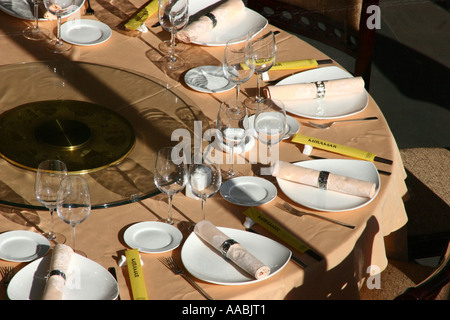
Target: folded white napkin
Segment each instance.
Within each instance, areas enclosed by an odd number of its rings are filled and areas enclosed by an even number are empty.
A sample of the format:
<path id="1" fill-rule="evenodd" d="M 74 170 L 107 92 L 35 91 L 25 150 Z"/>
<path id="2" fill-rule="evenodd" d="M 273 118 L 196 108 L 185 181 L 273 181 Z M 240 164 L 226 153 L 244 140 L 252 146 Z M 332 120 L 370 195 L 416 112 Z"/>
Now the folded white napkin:
<path id="1" fill-rule="evenodd" d="M 70 265 L 70 261 L 74 252 L 69 246 L 62 244 L 57 244 L 53 249 L 49 271 L 49 275 L 47 281 L 42 298 L 42 300 L 59 300 L 63 299 L 63 291 L 66 281 L 66 277 L 68 274 L 68 270 Z"/>
<path id="2" fill-rule="evenodd" d="M 195 234 L 208 243 L 216 249 L 242 269 L 257 279 L 262 279 L 266 277 L 270 274 L 270 268 L 266 266 L 243 247 L 214 226 L 211 222 L 204 220 L 198 223 L 197 223 L 194 229 Z"/>
<path id="3" fill-rule="evenodd" d="M 311 83 L 285 84 L 285 85 L 268 86 L 264 89 L 265 97 L 280 100 L 290 100 L 311 99 L 315 99 L 318 94 L 318 86 L 315 81 Z M 339 79 L 333 80 L 323 81 L 324 92 L 323 97 L 330 97 L 334 96 L 358 93 L 362 92 L 364 89 L 364 80 L 360 77 L 354 77 L 352 78 Z"/>
<path id="4" fill-rule="evenodd" d="M 197 20 L 190 22 L 186 27 L 181 30 L 177 32 L 177 37 L 181 42 L 189 43 L 193 41 L 200 35 L 210 32 L 214 28 L 230 22 L 234 18 L 238 16 L 244 12 L 245 6 L 242 0 L 229 0 L 221 4 L 209 12 L 209 16 L 205 15 L 201 17 Z"/>
<path id="5" fill-rule="evenodd" d="M 282 179 L 324 189 L 338 192 L 362 197 L 371 198 L 376 194 L 376 185 L 375 183 L 352 178 L 322 171 L 307 168 L 282 161 L 277 161 L 272 168 L 272 175 Z"/>

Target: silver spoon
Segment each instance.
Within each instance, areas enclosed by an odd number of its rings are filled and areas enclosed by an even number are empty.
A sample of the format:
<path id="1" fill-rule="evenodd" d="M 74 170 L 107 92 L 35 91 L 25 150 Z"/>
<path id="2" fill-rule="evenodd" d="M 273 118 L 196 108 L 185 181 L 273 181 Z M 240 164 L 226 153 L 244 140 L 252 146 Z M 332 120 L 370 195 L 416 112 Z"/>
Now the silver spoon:
<path id="1" fill-rule="evenodd" d="M 374 120 L 379 119 L 376 117 L 369 117 L 365 118 L 357 119 L 339 120 L 337 121 L 320 124 L 315 123 L 308 121 L 311 126 L 322 129 L 327 129 L 333 125 L 333 124 L 341 122 L 346 122 L 359 121 Z"/>

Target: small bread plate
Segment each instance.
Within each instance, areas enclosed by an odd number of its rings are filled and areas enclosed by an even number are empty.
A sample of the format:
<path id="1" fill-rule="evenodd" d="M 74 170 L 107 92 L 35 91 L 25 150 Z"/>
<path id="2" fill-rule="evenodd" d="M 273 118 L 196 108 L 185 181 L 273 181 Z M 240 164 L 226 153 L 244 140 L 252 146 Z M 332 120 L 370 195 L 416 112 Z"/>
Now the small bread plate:
<path id="1" fill-rule="evenodd" d="M 221 253 L 217 251 L 202 240 L 193 232 L 190 235 L 186 240 L 181 251 L 181 257 L 183 264 L 189 273 L 201 280 L 211 283 L 225 285 L 245 285 L 266 280 L 275 275 L 284 268 L 291 256 L 291 251 L 279 243 L 260 235 L 246 231 L 228 228 L 218 227 L 218 229 L 237 242 L 241 245 L 249 252 L 271 269 L 269 276 L 262 279 L 257 280 L 223 257 Z"/>
<path id="2" fill-rule="evenodd" d="M 32 1 L 24 0 L 20 1 L 16 0 L 0 0 L 0 10 L 8 14 L 17 18 L 28 20 L 34 20 L 34 12 L 33 8 Z M 67 17 L 80 10 L 86 0 L 75 0 L 71 8 L 62 15 L 62 19 L 63 18 Z M 40 6 L 38 14 L 38 20 L 48 20 L 44 15 L 46 11 L 41 10 Z M 55 21 L 57 17 L 52 15 Z"/>
<path id="3" fill-rule="evenodd" d="M 288 115 L 286 116 L 287 128 L 288 126 L 287 131 L 284 138 L 282 139 L 287 139 L 291 137 L 295 134 L 300 130 L 300 125 L 298 121 L 294 118 Z M 254 121 L 255 115 L 253 115 L 249 117 L 248 124 L 248 129 L 252 135 L 257 139 L 257 135 L 254 128 Z"/>
<path id="4" fill-rule="evenodd" d="M 266 204 L 272 201 L 277 195 L 277 189 L 274 184 L 267 180 L 259 177 L 245 176 L 241 177 L 237 177 L 230 179 L 223 183 L 220 192 L 221 196 L 230 203 L 243 206 L 257 206 Z"/>
<path id="5" fill-rule="evenodd" d="M 77 254 L 73 254 L 68 271 L 65 285 L 63 291 L 63 300 L 113 300 L 117 298 L 119 293 L 118 283 L 110 273 L 101 265 L 89 259 Z M 17 272 L 9 284 L 7 290 L 8 297 L 12 300 L 41 300 L 46 284 L 51 261 L 52 255 L 48 255 L 32 262 Z"/>
<path id="6" fill-rule="evenodd" d="M 380 187 L 380 178 L 377 169 L 373 163 L 369 161 L 359 160 L 335 159 L 320 159 L 316 160 L 302 161 L 294 164 L 303 167 L 321 171 L 325 171 L 361 180 L 372 182 L 376 184 L 376 193 L 371 199 L 327 190 L 322 190 L 314 187 L 277 178 L 277 182 L 282 192 L 289 198 L 295 202 L 308 208 L 322 211 L 335 212 L 352 210 L 363 207 L 373 201 L 378 194 Z"/>
<path id="7" fill-rule="evenodd" d="M 332 97 L 325 97 L 321 99 L 282 100 L 285 106 L 287 112 L 310 119 L 334 119 L 353 115 L 362 112 L 367 106 L 369 99 L 367 91 L 365 90 L 359 93 Z M 333 80 L 353 77 L 350 73 L 336 66 L 328 66 L 309 70 L 295 74 L 280 81 L 276 85 L 281 85 L 305 83 L 310 83 L 318 81 Z"/>
<path id="8" fill-rule="evenodd" d="M 10 231 L 0 234 L 0 259 L 16 262 L 28 262 L 39 258 L 47 254 L 50 248 L 50 243 L 45 237 L 37 233 L 29 231 L 17 230 L 15 231 Z"/>
<path id="9" fill-rule="evenodd" d="M 229 80 L 224 75 L 222 67 L 218 66 L 202 66 L 191 69 L 186 73 L 184 78 L 187 85 L 194 90 L 205 93 L 218 93 L 227 91 L 232 89 L 237 85 Z"/>
<path id="10" fill-rule="evenodd" d="M 155 221 L 148 221 L 134 224 L 125 230 L 124 239 L 127 245 L 132 248 L 144 253 L 161 253 L 173 250 L 179 246 L 183 237 L 181 232 L 175 227 L 167 223 Z"/>
<path id="11" fill-rule="evenodd" d="M 110 27 L 103 23 L 95 20 L 83 19 L 77 19 L 65 22 L 61 27 L 61 36 L 63 40 L 67 42 L 75 45 L 84 46 L 90 46 L 99 44 L 104 42 L 108 40 L 112 35 L 112 31 Z"/>

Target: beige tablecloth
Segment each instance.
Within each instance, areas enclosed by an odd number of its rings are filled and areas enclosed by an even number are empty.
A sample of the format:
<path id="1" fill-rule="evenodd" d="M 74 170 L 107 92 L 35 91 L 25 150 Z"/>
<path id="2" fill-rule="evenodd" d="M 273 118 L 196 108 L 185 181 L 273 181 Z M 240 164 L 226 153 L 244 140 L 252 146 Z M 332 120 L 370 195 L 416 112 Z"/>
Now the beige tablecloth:
<path id="1" fill-rule="evenodd" d="M 330 299 L 357 298 L 360 280 L 368 277 L 368 267 L 373 265 L 383 270 L 387 263 L 384 238 L 405 225 L 407 220 L 402 198 L 406 191 L 404 180 L 406 176 L 395 140 L 376 102 L 370 97 L 367 108 L 357 117 L 378 116 L 378 121 L 338 126 L 328 130 L 315 129 L 308 126 L 307 119 L 294 116 L 299 122 L 302 134 L 366 150 L 393 161 L 393 165 L 376 163 L 377 168 L 391 172 L 391 176 L 381 175 L 381 188 L 377 197 L 369 204 L 359 209 L 342 212 L 314 212 L 357 226 L 354 230 L 349 229 L 308 216 L 301 217 L 293 216 L 278 207 L 288 198 L 279 190 L 275 200 L 258 209 L 288 229 L 324 257 L 323 261 L 317 262 L 307 255 L 295 253 L 310 265 L 305 269 L 290 261 L 281 272 L 262 282 L 244 286 L 222 286 L 195 280 L 209 294 L 216 299 Z M 149 33 L 123 30 L 122 24 L 146 1 L 134 0 L 122 2 L 91 1 L 96 13 L 94 17 L 81 14 L 82 19 L 97 19 L 109 25 L 113 30 L 112 36 L 107 42 L 94 46 L 75 46 L 69 54 L 60 56 L 48 53 L 41 43 L 29 41 L 22 37 L 21 32 L 30 22 L 0 12 L 0 65 L 60 59 L 87 62 L 115 67 L 158 79 L 177 95 L 193 102 L 213 124 L 221 101 L 234 98 L 235 90 L 214 94 L 202 93 L 191 90 L 183 81 L 183 75 L 190 68 L 201 65 L 221 65 L 224 47 L 204 47 L 192 45 L 181 55 L 189 62 L 186 67 L 171 74 L 165 74 L 159 67 L 157 61 L 161 56 L 157 45 L 169 35 L 159 27 L 150 28 L 157 21 L 155 16 L 148 20 Z M 88 257 L 107 268 L 113 266 L 117 268 L 121 299 L 130 299 L 131 295 L 127 269 L 117 267 L 117 259 L 127 247 L 123 239 L 123 234 L 127 227 L 137 222 L 156 220 L 167 215 L 167 199 L 163 194 L 142 201 L 105 209 L 96 209 L 77 229 L 77 247 L 87 253 Z M 149 299 L 204 299 L 183 277 L 176 277 L 156 259 L 161 256 L 172 255 L 180 262 L 180 247 L 172 252 L 161 254 L 142 254 L 143 266 Z M 0 232 L 19 229 L 32 231 L 47 230 L 49 225 L 49 215 L 46 210 L 36 211 L 31 209 L 2 207 L 0 211 Z M 218 194 L 208 200 L 206 206 L 207 218 L 217 226 L 243 229 L 245 207 L 230 204 Z M 310 59 L 327 58 L 324 54 L 297 38 L 282 31 L 277 37 L 277 60 Z M 173 205 L 174 217 L 187 221 L 198 221 L 202 218 L 199 201 L 187 197 L 183 194 L 175 195 Z M 303 146 L 285 141 L 280 144 L 280 159 L 287 161 L 309 160 L 302 152 Z M 246 175 L 257 175 L 259 166 L 248 163 L 235 166 Z M 70 228 L 55 215 L 55 230 L 66 235 L 70 242 Z M 12 94 L 20 95 L 24 88 L 11 88 L 7 94 L 0 94 L 0 105 L 12 100 Z M 254 95 L 256 82 L 255 77 L 242 86 L 243 95 Z M 314 150 L 312 155 L 328 158 L 346 158 L 326 151 Z M 274 71 L 269 73 L 271 78 L 276 79 L 288 75 L 290 71 Z M 17 270 L 27 264 L 0 260 L 0 265 L 14 265 Z M 53 30 L 56 22 L 41 22 L 40 26 Z M 273 238 L 261 228 L 255 227 L 261 233 Z M 276 30 L 270 24 L 266 30 Z M 0 160 L 5 167 L 12 165 Z"/>

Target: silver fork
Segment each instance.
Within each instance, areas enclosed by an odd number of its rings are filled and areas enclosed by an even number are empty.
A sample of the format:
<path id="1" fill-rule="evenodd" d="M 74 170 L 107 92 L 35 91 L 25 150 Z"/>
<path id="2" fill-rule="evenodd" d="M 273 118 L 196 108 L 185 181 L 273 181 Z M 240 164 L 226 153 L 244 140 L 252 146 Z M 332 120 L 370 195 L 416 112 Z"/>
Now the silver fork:
<path id="1" fill-rule="evenodd" d="M 94 11 L 91 7 L 90 2 L 90 0 L 87 0 L 87 4 L 88 6 L 86 10 L 86 15 L 94 15 L 95 12 Z"/>
<path id="2" fill-rule="evenodd" d="M 374 120 L 379 119 L 376 117 L 366 117 L 368 118 L 355 119 L 339 120 L 337 121 L 320 124 L 315 123 L 308 121 L 311 126 L 322 129 L 327 129 L 333 125 L 333 124 L 341 122 L 345 122 L 360 121 Z"/>
<path id="3" fill-rule="evenodd" d="M 180 268 L 178 266 L 175 261 L 172 257 L 165 257 L 157 259 L 162 263 L 168 268 L 176 275 L 180 275 L 184 277 L 187 281 L 199 291 L 205 298 L 209 300 L 213 300 L 207 293 L 194 282 L 191 278 L 186 275 L 184 271 Z"/>
<path id="4" fill-rule="evenodd" d="M 2 275 L 2 283 L 7 287 L 14 275 L 14 268 L 12 267 L 0 267 L 0 275 Z"/>
<path id="5" fill-rule="evenodd" d="M 283 206 L 287 210 L 292 214 L 299 216 L 307 215 L 322 219 L 351 229 L 353 229 L 356 227 L 355 226 L 344 223 L 330 218 L 322 217 L 322 216 L 311 213 L 299 211 L 299 210 L 293 207 L 286 202 L 285 202 Z"/>

